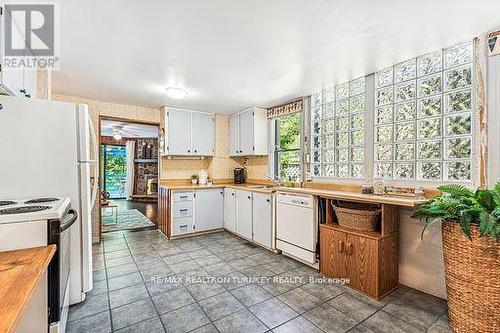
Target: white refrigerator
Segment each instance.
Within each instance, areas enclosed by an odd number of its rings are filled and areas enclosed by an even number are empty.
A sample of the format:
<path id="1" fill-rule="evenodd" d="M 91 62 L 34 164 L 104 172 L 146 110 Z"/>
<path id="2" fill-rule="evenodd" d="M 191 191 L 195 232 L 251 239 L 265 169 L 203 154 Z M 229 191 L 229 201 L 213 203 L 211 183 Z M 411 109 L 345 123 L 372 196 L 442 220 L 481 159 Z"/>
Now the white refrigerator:
<path id="1" fill-rule="evenodd" d="M 40 197 L 69 197 L 73 208 L 78 210 L 79 219 L 76 227 L 72 227 L 70 236 L 71 250 L 70 267 L 71 267 L 69 300 L 71 305 L 85 300 L 85 293 L 92 290 L 92 212 L 98 193 L 98 169 L 96 161 L 98 157 L 98 141 L 87 105 L 70 103 L 28 99 L 20 97 L 0 96 L 0 198 L 5 199 Z"/>

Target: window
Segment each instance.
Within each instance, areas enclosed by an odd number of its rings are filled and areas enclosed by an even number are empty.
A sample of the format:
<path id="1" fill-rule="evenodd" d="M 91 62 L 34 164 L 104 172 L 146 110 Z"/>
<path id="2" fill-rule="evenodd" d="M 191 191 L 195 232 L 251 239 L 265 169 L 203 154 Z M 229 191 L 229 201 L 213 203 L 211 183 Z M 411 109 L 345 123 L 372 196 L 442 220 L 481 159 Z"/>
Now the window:
<path id="1" fill-rule="evenodd" d="M 381 70 L 376 73 L 314 93 L 311 97 L 310 169 L 312 177 L 324 177 L 340 179 L 380 179 L 401 181 L 450 182 L 472 182 L 473 136 L 473 113 L 474 101 L 473 86 L 474 78 L 472 42 L 466 42 L 446 49 L 435 51 Z"/>
<path id="2" fill-rule="evenodd" d="M 362 77 L 339 85 L 334 88 L 323 90 L 313 95 L 311 99 L 311 171 L 313 176 L 320 177 L 343 178 L 364 178 L 364 148 L 365 96 L 365 78 Z"/>
<path id="3" fill-rule="evenodd" d="M 275 145 L 275 154 L 274 158 L 277 163 L 275 163 L 275 174 L 278 175 L 279 179 L 289 181 L 301 181 L 301 145 L 302 115 L 301 111 L 284 116 L 275 119 L 276 140 Z"/>
<path id="4" fill-rule="evenodd" d="M 375 82 L 375 128 L 374 147 L 375 162 L 374 167 L 375 177 L 382 179 L 435 181 L 471 181 L 472 133 L 472 78 L 473 74 L 472 61 L 472 43 L 466 43 L 451 48 L 430 53 L 401 63 L 376 73 Z"/>

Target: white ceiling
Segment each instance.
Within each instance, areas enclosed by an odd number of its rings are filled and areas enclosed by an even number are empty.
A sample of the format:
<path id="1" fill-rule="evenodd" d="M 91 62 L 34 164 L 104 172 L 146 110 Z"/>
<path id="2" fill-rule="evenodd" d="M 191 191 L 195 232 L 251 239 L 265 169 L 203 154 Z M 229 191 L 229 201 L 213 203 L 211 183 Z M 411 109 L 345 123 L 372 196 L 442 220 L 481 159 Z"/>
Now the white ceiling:
<path id="1" fill-rule="evenodd" d="M 463 41 L 500 26 L 500 0 L 231 0 L 105 0 L 60 0 L 60 70 L 53 75 L 54 93 L 71 94 L 108 101 L 154 107 L 168 105 L 214 112 L 230 113 L 252 106 L 272 106 L 293 98 L 309 94 L 316 89 L 360 76 L 429 51 Z M 190 92 L 183 100 L 168 99 L 165 94 L 166 86 L 182 86 Z"/>
<path id="2" fill-rule="evenodd" d="M 158 137 L 158 127 L 142 124 L 124 122 L 120 121 L 108 120 L 101 120 L 101 136 L 113 136 L 115 133 L 114 129 L 117 125 L 123 127 L 123 131 L 121 131 L 122 137 L 131 138 L 154 138 Z"/>

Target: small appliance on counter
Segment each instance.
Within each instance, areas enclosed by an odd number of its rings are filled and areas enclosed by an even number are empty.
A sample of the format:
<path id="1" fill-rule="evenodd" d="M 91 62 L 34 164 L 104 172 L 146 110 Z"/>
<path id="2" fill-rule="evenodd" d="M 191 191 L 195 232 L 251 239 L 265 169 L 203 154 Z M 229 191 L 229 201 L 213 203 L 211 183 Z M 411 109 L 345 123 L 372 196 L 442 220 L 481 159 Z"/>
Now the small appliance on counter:
<path id="1" fill-rule="evenodd" d="M 247 172 L 246 174 L 246 169 L 242 168 L 235 168 L 234 171 L 234 183 L 237 184 L 242 184 L 246 182 Z"/>
<path id="2" fill-rule="evenodd" d="M 201 185 L 207 185 L 208 175 L 208 174 L 207 170 L 203 169 L 199 171 L 198 178 L 198 184 Z"/>

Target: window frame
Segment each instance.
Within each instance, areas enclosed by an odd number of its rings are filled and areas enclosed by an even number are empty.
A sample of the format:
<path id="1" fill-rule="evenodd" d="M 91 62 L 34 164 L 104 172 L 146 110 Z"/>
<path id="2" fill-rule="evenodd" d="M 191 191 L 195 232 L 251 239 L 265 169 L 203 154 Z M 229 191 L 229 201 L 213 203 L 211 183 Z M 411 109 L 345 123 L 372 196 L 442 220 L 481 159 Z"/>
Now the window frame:
<path id="1" fill-rule="evenodd" d="M 299 151 L 299 178 L 293 182 L 303 182 L 305 179 L 305 164 L 304 151 L 306 130 L 305 121 L 305 116 L 306 110 L 301 111 L 295 112 L 284 115 L 280 117 L 271 118 L 270 121 L 270 138 L 272 158 L 269 164 L 269 168 L 272 172 L 274 179 L 282 181 L 289 181 L 285 179 L 281 179 L 280 174 L 280 165 L 279 154 L 282 152 L 292 152 Z M 281 149 L 280 142 L 279 123 L 280 119 L 296 113 L 300 113 L 299 147 L 291 149 Z"/>

